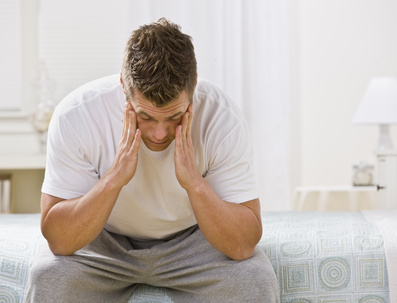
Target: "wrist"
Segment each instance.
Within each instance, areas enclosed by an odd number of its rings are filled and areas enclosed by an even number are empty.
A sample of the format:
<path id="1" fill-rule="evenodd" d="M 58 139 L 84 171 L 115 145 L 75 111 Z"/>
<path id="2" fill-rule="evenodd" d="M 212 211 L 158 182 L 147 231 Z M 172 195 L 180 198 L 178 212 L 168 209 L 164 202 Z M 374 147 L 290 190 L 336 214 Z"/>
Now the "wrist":
<path id="1" fill-rule="evenodd" d="M 185 188 L 185 189 L 189 195 L 191 194 L 200 195 L 206 192 L 206 187 L 209 185 L 201 175 L 200 177 L 196 178 L 197 179 L 191 182 L 190 182 L 189 186 Z"/>
<path id="2" fill-rule="evenodd" d="M 120 177 L 117 176 L 119 175 L 115 173 L 111 173 L 113 172 L 109 170 L 100 180 L 100 181 L 103 185 L 103 187 L 110 191 L 117 190 L 119 191 L 126 185 Z"/>

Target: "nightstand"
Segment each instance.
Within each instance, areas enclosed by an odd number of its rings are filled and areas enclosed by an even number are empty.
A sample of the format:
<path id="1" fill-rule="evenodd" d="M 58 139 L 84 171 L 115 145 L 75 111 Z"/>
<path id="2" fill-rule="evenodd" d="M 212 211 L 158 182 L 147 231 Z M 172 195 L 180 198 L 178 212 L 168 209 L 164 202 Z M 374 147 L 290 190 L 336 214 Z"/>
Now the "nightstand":
<path id="1" fill-rule="evenodd" d="M 295 190 L 295 194 L 292 209 L 295 211 L 357 211 L 374 209 L 378 208 L 377 199 L 377 186 L 372 186 L 318 186 L 314 187 L 297 187 Z"/>
<path id="2" fill-rule="evenodd" d="M 388 151 L 376 151 L 375 154 L 377 158 L 377 167 L 378 171 L 377 174 L 378 178 L 377 182 L 379 191 L 378 192 L 378 198 L 379 208 L 386 209 L 397 209 L 397 150 L 390 150 Z"/>
<path id="3" fill-rule="evenodd" d="M 41 187 L 44 177 L 44 173 L 46 161 L 46 156 L 43 154 L 36 154 L 32 155 L 28 154 L 0 154 L 0 175 L 6 176 L 10 176 L 11 182 L 11 204 L 10 209 L 12 213 L 35 213 L 40 212 L 40 207 Z"/>

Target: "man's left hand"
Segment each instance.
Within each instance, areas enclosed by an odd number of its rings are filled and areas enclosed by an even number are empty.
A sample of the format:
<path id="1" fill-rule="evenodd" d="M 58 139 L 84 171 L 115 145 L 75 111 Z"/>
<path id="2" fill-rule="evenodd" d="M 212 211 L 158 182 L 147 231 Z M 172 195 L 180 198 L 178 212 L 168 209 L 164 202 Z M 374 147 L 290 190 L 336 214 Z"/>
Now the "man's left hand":
<path id="1" fill-rule="evenodd" d="M 194 148 L 191 136 L 191 131 L 192 123 L 194 115 L 193 110 L 193 106 L 191 103 L 182 118 L 181 123 L 176 129 L 175 144 L 175 171 L 177 179 L 181 186 L 186 190 L 194 189 L 199 182 L 203 179 L 198 169 L 196 164 L 195 157 Z"/>

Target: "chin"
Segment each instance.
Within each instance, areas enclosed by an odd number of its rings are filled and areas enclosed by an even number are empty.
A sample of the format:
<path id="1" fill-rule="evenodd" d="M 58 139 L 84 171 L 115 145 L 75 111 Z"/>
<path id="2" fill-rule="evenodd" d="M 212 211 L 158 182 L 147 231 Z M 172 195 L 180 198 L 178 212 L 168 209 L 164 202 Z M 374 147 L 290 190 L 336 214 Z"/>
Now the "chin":
<path id="1" fill-rule="evenodd" d="M 162 151 L 164 150 L 171 144 L 172 140 L 170 140 L 163 144 L 157 144 L 153 143 L 149 140 L 146 140 L 145 143 L 146 146 L 149 150 L 154 151 Z"/>

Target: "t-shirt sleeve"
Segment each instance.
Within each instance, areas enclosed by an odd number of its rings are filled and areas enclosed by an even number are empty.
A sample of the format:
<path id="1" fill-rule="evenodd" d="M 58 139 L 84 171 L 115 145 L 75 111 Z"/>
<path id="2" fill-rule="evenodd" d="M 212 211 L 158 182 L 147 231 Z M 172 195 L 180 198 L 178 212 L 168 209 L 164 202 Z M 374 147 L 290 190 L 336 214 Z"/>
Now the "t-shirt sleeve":
<path id="1" fill-rule="evenodd" d="M 63 116 L 59 116 L 56 110 L 51 121 L 48 134 L 47 151 L 47 159 L 44 182 L 43 181 L 42 192 L 54 196 L 65 199 L 69 199 L 81 196 L 85 194 L 95 185 L 98 180 L 98 173 L 87 158 L 87 153 L 82 143 L 87 141 L 87 138 L 82 138 L 83 128 L 79 133 L 76 128 L 79 126 L 79 121 L 70 121 Z"/>
<path id="2" fill-rule="evenodd" d="M 243 203 L 255 199 L 259 197 L 254 174 L 253 163 L 253 152 L 250 140 L 248 134 L 248 129 L 244 119 L 240 124 L 233 129 L 214 149 L 214 156 L 210 159 L 209 169 L 205 177 L 206 180 L 222 200 L 234 203 Z"/>

